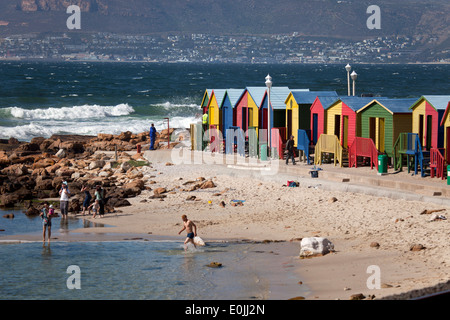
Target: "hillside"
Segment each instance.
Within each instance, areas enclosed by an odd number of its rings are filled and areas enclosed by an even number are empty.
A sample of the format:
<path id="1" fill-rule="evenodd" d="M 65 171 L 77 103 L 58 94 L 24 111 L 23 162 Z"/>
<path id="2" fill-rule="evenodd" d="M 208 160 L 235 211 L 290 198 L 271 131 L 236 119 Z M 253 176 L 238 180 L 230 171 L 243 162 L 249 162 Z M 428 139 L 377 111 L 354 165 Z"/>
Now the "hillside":
<path id="1" fill-rule="evenodd" d="M 450 4 L 449 0 L 401 1 L 378 0 L 377 4 L 381 9 L 381 30 L 369 30 L 365 25 L 369 16 L 366 12 L 368 6 L 374 3 L 368 1 L 346 0 L 230 0 L 224 1 L 214 0 L 54 0 L 0 0 L 0 35 L 40 32 L 67 32 L 66 21 L 69 16 L 65 9 L 71 4 L 78 4 L 82 11 L 82 32 L 104 32 L 137 34 L 164 33 L 255 34 L 279 34 L 297 32 L 301 35 L 358 39 L 376 36 L 398 35 L 420 37 L 424 43 L 429 43 L 430 38 L 432 46 L 447 46 L 450 32 Z"/>

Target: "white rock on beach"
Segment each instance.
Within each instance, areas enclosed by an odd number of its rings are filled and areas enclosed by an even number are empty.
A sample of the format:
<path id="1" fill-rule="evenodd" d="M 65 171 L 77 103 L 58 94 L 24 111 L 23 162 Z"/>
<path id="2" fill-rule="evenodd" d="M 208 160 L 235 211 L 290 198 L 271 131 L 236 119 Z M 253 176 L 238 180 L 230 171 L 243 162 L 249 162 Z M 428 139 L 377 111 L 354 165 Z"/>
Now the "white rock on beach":
<path id="1" fill-rule="evenodd" d="M 195 237 L 194 238 L 194 243 L 198 246 L 205 246 L 205 242 L 198 236 L 197 236 Z"/>
<path id="2" fill-rule="evenodd" d="M 300 244 L 301 247 L 300 252 L 300 257 L 310 257 L 318 255 L 324 255 L 330 252 L 334 251 L 334 246 L 332 242 L 327 239 L 323 237 L 310 237 L 308 238 L 303 238 Z"/>

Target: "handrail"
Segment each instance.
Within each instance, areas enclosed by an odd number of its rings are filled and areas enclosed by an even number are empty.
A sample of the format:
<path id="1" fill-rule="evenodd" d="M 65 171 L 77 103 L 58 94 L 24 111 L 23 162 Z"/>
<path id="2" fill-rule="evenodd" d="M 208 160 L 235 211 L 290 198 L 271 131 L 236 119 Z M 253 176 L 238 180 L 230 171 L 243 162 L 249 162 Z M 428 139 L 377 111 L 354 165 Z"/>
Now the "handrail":
<path id="1" fill-rule="evenodd" d="M 349 167 L 353 167 L 353 166 L 357 167 L 357 156 L 370 157 L 371 170 L 374 164 L 378 170 L 378 163 L 377 159 L 379 153 L 372 139 L 369 138 L 355 137 L 352 144 L 349 149 Z"/>
<path id="2" fill-rule="evenodd" d="M 444 179 L 444 174 L 445 160 L 442 154 L 439 149 L 433 147 L 430 151 L 430 172 L 432 179 L 434 176 L 434 171 L 436 171 L 436 177 L 443 179 Z"/>
<path id="3" fill-rule="evenodd" d="M 321 134 L 316 144 L 315 149 L 315 159 L 314 161 L 315 165 L 322 164 L 322 153 L 325 152 L 334 154 L 334 165 L 336 165 L 337 160 L 342 168 L 343 164 L 342 160 L 343 156 L 343 148 L 341 145 L 339 140 L 336 135 L 331 135 Z"/>
<path id="4" fill-rule="evenodd" d="M 425 160 L 419 136 L 417 133 L 400 133 L 398 138 L 394 145 L 394 154 L 393 158 L 394 162 L 394 170 L 402 169 L 402 157 L 404 153 L 408 156 L 414 156 L 415 173 L 417 176 L 419 164 L 421 169 L 421 176 L 425 178 L 425 170 L 424 168 L 425 164 Z M 409 161 L 408 159 L 408 173 L 409 171 Z"/>

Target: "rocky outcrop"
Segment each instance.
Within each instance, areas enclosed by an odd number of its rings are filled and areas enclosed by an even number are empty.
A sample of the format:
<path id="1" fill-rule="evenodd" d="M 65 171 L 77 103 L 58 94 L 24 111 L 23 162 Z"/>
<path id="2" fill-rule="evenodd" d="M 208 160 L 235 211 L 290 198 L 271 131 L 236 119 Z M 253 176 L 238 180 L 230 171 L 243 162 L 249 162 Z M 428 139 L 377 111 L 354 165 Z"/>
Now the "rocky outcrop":
<path id="1" fill-rule="evenodd" d="M 118 135 L 106 134 L 98 134 L 98 136 L 56 135 L 46 139 L 42 137 L 35 138 L 28 142 L 20 142 L 14 138 L 0 140 L 0 206 L 5 207 L 21 206 L 25 200 L 51 198 L 59 198 L 58 192 L 62 182 L 67 181 L 74 195 L 71 199 L 70 212 L 75 212 L 80 209 L 84 196 L 80 191 L 83 185 L 94 187 L 100 184 L 105 188 L 107 200 L 107 212 L 115 207 L 131 205 L 127 199 L 138 195 L 146 188 L 142 173 L 131 164 L 131 160 L 144 161 L 140 152 L 132 156 L 125 152 L 137 149 L 138 144 L 147 149 L 149 145 L 149 137 L 148 132 L 133 134 L 127 131 Z M 159 149 L 161 136 L 165 140 L 174 130 L 158 133 L 155 147 Z M 102 154 L 101 151 L 117 151 L 118 159 Z"/>

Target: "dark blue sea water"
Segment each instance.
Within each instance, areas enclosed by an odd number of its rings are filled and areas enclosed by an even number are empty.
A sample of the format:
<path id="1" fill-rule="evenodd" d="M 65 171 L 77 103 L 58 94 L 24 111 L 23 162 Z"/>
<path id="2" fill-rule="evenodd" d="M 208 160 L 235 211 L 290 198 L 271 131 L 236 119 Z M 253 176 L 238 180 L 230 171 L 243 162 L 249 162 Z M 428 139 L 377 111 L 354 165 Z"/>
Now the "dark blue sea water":
<path id="1" fill-rule="evenodd" d="M 274 86 L 287 86 L 292 89 L 308 88 L 312 90 L 334 90 L 343 95 L 347 95 L 347 75 L 343 65 L 220 65 L 131 63 L 100 63 L 0 62 L 0 138 L 13 137 L 27 141 L 36 136 L 48 137 L 54 134 L 72 134 L 95 135 L 101 132 L 117 134 L 128 129 L 135 133 L 147 131 L 150 123 L 154 122 L 158 130 L 165 126 L 163 119 L 168 116 L 172 127 L 185 128 L 199 119 L 201 99 L 206 88 L 244 88 L 248 86 L 264 86 L 266 74 L 272 75 Z M 426 94 L 450 94 L 449 77 L 450 65 L 354 65 L 353 69 L 359 74 L 356 84 L 357 95 L 367 93 L 389 97 L 419 97 Z"/>

